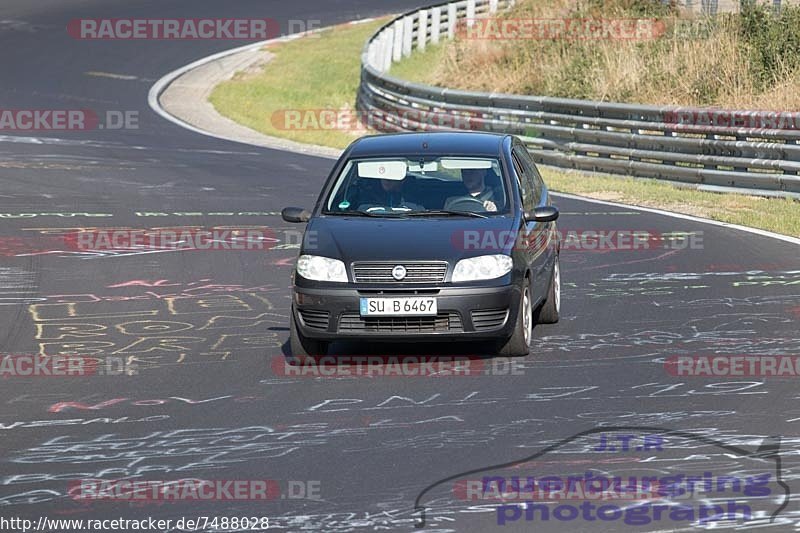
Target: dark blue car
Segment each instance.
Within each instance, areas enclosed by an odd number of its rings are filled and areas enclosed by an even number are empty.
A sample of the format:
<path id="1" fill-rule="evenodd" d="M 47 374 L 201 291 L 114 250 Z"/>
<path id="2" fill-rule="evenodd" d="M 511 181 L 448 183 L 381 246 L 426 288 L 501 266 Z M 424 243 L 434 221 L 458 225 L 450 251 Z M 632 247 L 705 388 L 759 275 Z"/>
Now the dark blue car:
<path id="1" fill-rule="evenodd" d="M 555 225 L 559 210 L 552 206 L 547 189 L 525 145 L 515 136 L 463 132 L 459 133 L 418 133 L 372 136 L 359 139 L 350 145 L 335 165 L 312 212 L 295 207 L 283 209 L 283 219 L 289 222 L 308 222 L 295 273 L 290 342 L 293 355 L 324 355 L 332 341 L 347 339 L 369 339 L 385 341 L 440 341 L 471 340 L 492 341 L 497 354 L 520 357 L 529 353 L 534 322 L 557 323 L 560 305 L 559 245 Z"/>

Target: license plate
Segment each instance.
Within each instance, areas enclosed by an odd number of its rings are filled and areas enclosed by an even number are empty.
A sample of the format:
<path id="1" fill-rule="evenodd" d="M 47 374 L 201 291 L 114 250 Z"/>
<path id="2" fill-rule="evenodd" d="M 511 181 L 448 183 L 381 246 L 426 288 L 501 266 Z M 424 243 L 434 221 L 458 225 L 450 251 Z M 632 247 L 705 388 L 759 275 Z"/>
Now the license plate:
<path id="1" fill-rule="evenodd" d="M 435 316 L 437 313 L 437 303 L 436 298 L 428 297 L 404 297 L 400 298 L 360 298 L 360 315 L 365 317 L 372 316 Z"/>

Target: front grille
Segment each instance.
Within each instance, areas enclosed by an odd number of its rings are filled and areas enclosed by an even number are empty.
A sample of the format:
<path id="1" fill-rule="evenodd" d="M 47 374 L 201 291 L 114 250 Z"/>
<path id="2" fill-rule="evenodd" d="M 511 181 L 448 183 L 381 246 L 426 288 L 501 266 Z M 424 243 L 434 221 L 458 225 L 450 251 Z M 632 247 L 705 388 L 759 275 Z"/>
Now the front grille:
<path id="1" fill-rule="evenodd" d="M 502 326 L 506 321 L 508 314 L 508 309 L 497 309 L 495 310 L 474 310 L 471 312 L 471 316 L 474 329 L 477 331 L 496 329 Z"/>
<path id="2" fill-rule="evenodd" d="M 330 312 L 329 311 L 308 309 L 300 309 L 299 314 L 302 321 L 305 326 L 311 329 L 322 330 L 327 330 L 328 328 Z"/>
<path id="3" fill-rule="evenodd" d="M 450 332 L 463 332 L 463 327 L 460 315 L 456 312 L 442 312 L 435 316 L 425 317 L 361 317 L 358 313 L 346 312 L 341 315 L 338 327 L 339 332 L 393 333 L 427 333 Z"/>
<path id="4" fill-rule="evenodd" d="M 447 271 L 447 262 L 361 262 L 353 263 L 352 267 L 355 283 L 440 283 L 444 281 Z M 407 272 L 406 277 L 400 281 L 393 278 L 392 271 L 397 266 L 403 266 Z"/>

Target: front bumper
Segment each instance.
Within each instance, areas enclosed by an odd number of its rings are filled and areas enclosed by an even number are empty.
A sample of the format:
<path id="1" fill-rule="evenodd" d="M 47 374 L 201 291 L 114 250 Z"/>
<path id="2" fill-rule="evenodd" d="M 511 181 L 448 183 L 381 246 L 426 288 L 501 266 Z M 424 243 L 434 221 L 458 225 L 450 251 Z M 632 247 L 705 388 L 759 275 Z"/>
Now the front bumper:
<path id="1" fill-rule="evenodd" d="M 321 340 L 360 339 L 388 340 L 395 341 L 474 339 L 498 339 L 510 337 L 516 323 L 521 295 L 519 287 L 513 284 L 494 287 L 415 288 L 403 291 L 389 290 L 385 291 L 350 288 L 315 288 L 295 287 L 293 309 L 298 327 L 304 337 Z M 420 296 L 431 296 L 437 299 L 438 315 L 434 317 L 379 317 L 361 318 L 359 311 L 360 297 L 387 297 Z"/>

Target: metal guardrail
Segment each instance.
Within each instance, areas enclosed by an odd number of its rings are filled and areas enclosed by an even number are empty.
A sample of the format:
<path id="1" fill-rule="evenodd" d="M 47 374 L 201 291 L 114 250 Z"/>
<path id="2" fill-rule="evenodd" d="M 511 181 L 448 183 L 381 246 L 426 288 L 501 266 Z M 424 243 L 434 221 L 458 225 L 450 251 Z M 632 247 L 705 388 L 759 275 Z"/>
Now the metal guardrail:
<path id="1" fill-rule="evenodd" d="M 405 81 L 387 74 L 392 64 L 433 43 L 453 37 L 458 28 L 481 16 L 490 15 L 513 4 L 513 0 L 460 0 L 407 13 L 385 25 L 368 40 L 362 54 L 361 82 L 357 99 L 357 109 L 368 117 L 371 126 L 381 131 L 435 131 L 472 130 L 511 133 L 522 137 L 537 163 L 583 170 L 668 180 L 703 189 L 800 198 L 800 112 L 787 117 L 797 122 L 787 128 L 737 127 L 711 124 L 728 120 L 740 125 L 763 121 L 767 125 L 778 126 L 772 120 L 787 120 L 786 116 L 765 117 L 763 112 L 690 109 L 671 106 L 653 106 L 534 96 L 473 92 L 428 86 Z M 710 118 L 711 125 L 697 125 L 696 117 Z"/>

